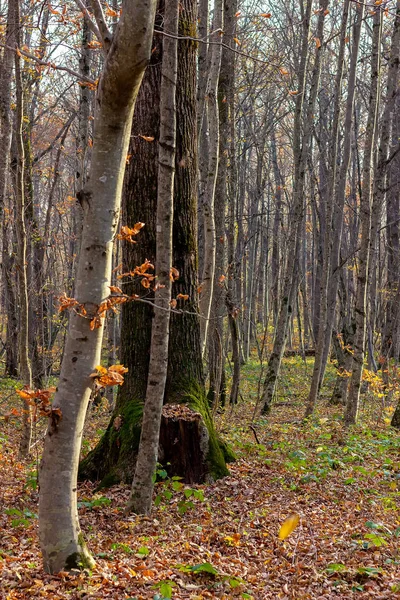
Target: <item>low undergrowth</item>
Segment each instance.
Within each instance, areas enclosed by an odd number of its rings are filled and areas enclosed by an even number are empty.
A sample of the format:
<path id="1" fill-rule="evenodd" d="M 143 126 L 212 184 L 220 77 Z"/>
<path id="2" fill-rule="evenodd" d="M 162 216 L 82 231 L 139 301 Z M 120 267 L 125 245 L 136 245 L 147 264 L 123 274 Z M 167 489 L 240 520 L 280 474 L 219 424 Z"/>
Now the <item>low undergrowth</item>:
<path id="1" fill-rule="evenodd" d="M 82 528 L 97 565 L 93 570 L 51 577 L 43 574 L 37 536 L 37 465 L 44 422 L 38 425 L 36 446 L 30 462 L 22 463 L 17 456 L 20 422 L 18 400 L 11 394 L 13 382 L 1 385 L 0 460 L 0 516 L 2 535 L 0 544 L 1 598 L 8 600 L 39 598 L 86 600 L 119 598 L 143 600 L 221 598 L 285 599 L 360 598 L 388 599 L 400 597 L 400 441 L 398 433 L 388 425 L 393 407 L 386 406 L 378 394 L 367 392 L 363 400 L 360 424 L 348 431 L 343 427 L 341 409 L 327 404 L 334 377 L 334 369 L 330 366 L 315 416 L 303 423 L 302 417 L 312 366 L 312 358 L 304 362 L 294 356 L 286 359 L 276 403 L 268 419 L 254 418 L 260 365 L 254 360 L 244 367 L 240 403 L 217 417 L 218 431 L 235 449 L 238 460 L 229 466 L 230 475 L 214 484 L 190 487 L 164 477 L 161 465 L 155 492 L 156 501 L 151 517 L 125 517 L 123 513 L 130 489 L 121 485 L 96 493 L 94 483 L 79 486 L 79 508 Z M 108 408 L 104 405 L 89 414 L 84 447 L 85 452 L 95 444 L 107 424 Z M 283 540 L 279 539 L 278 532 L 283 521 L 291 514 L 299 515 L 299 525 Z"/>

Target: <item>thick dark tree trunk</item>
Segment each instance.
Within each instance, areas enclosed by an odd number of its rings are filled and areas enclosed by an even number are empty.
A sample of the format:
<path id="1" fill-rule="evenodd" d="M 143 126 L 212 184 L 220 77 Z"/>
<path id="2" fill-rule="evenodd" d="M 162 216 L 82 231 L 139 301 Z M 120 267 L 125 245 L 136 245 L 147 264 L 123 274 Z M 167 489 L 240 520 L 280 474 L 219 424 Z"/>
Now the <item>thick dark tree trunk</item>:
<path id="1" fill-rule="evenodd" d="M 224 454 L 228 455 L 224 446 L 218 441 L 210 413 L 204 387 L 201 355 L 197 289 L 197 154 L 196 125 L 196 46 L 192 41 L 180 40 L 178 48 L 177 125 L 176 169 L 174 199 L 173 246 L 173 265 L 179 272 L 179 279 L 173 284 L 172 297 L 187 293 L 189 299 L 185 302 L 178 300 L 177 308 L 184 312 L 171 314 L 168 371 L 165 396 L 165 403 L 185 403 L 201 414 L 209 433 L 207 468 L 210 477 L 216 478 L 228 474 Z M 108 428 L 98 445 L 81 464 L 80 477 L 99 480 L 104 487 L 120 481 L 130 482 L 133 477 L 139 440 L 143 403 L 145 399 L 150 347 L 152 306 L 138 302 L 124 305 L 122 313 L 121 340 L 121 362 L 129 368 Z M 161 35 L 155 33 L 151 65 L 146 72 L 138 98 L 132 134 L 131 160 L 126 176 L 124 194 L 125 205 L 123 222 L 129 226 L 138 221 L 146 223 L 136 244 L 123 249 L 124 270 L 141 264 L 147 257 L 152 263 L 155 259 L 155 223 L 157 192 L 157 144 L 142 139 L 141 134 L 158 140 L 159 124 L 159 104 L 161 53 Z M 181 36 L 192 35 L 196 28 L 196 4 L 191 0 L 185 0 L 181 5 L 179 31 Z M 156 30 L 162 21 L 160 14 L 156 21 Z M 144 294 L 133 285 L 130 291 Z"/>

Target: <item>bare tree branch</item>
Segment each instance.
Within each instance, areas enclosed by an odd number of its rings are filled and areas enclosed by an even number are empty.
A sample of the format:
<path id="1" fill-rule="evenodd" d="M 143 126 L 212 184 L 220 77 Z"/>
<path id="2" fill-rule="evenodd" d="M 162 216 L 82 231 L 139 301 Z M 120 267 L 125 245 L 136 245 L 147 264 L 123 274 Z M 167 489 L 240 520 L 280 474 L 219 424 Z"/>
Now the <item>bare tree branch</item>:
<path id="1" fill-rule="evenodd" d="M 88 25 L 97 38 L 99 42 L 103 44 L 103 52 L 106 53 L 106 51 L 103 42 L 103 39 L 99 29 L 96 24 L 88 10 L 85 4 L 82 0 L 75 0 L 75 1 L 79 8 L 87 19 Z"/>
<path id="2" fill-rule="evenodd" d="M 19 53 L 23 56 L 36 62 L 37 64 L 57 70 L 66 72 L 75 77 L 80 81 L 91 85 L 96 86 L 96 81 L 90 78 L 84 76 L 74 70 L 67 67 L 63 67 L 49 61 L 41 60 L 36 56 L 19 48 L 14 48 L 5 44 L 0 43 L 0 47 L 9 49 Z"/>
<path id="3" fill-rule="evenodd" d="M 90 0 L 90 1 L 101 38 L 100 39 L 106 52 L 108 52 L 112 41 L 113 35 L 107 26 L 105 18 L 102 7 L 99 0 Z"/>

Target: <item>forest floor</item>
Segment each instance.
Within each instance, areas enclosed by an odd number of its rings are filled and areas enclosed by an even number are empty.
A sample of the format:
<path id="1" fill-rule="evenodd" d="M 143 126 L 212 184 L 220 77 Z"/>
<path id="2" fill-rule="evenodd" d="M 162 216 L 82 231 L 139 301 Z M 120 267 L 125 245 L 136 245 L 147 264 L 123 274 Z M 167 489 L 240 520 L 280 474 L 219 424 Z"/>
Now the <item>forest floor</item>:
<path id="1" fill-rule="evenodd" d="M 334 373 L 330 370 L 315 416 L 306 423 L 301 421 L 312 367 L 312 358 L 305 363 L 295 357 L 286 359 L 277 401 L 269 418 L 252 420 L 260 367 L 255 360 L 243 368 L 240 404 L 218 416 L 218 430 L 237 453 L 237 461 L 229 466 L 231 475 L 212 484 L 191 487 L 166 479 L 156 484 L 157 503 L 150 518 L 123 515 L 129 492 L 128 486 L 117 486 L 96 494 L 92 484 L 79 485 L 80 516 L 81 526 L 97 564 L 92 572 L 50 576 L 43 573 L 38 543 L 37 520 L 37 466 L 40 456 L 40 442 L 36 446 L 32 462 L 24 463 L 17 459 L 20 425 L 15 394 L 9 397 L 16 382 L 0 380 L 0 406 L 3 417 L 0 421 L 0 600 L 20 600 L 42 598 L 80 600 L 99 599 L 191 599 L 216 598 L 281 599 L 400 598 L 400 437 L 389 426 L 390 409 L 382 405 L 382 400 L 368 393 L 363 403 L 360 425 L 348 431 L 343 428 L 340 408 L 327 406 L 328 390 L 332 388 Z M 97 441 L 107 423 L 108 412 L 106 406 L 90 414 L 84 446 L 85 451 Z M 299 524 L 283 542 L 277 537 L 281 525 L 290 514 L 299 514 Z"/>

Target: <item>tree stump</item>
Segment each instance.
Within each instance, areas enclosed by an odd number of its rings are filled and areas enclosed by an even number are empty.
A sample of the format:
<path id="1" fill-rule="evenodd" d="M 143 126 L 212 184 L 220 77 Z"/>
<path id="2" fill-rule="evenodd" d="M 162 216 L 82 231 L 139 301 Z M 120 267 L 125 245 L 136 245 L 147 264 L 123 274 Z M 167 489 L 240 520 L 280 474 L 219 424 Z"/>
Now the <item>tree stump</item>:
<path id="1" fill-rule="evenodd" d="M 209 449 L 209 436 L 207 428 L 200 413 L 196 412 L 187 406 L 178 404 L 166 404 L 163 408 L 160 433 L 159 450 L 159 460 L 170 476 L 180 476 L 183 482 L 190 484 L 197 483 L 203 483 L 208 479 L 209 471 L 207 463 L 207 456 Z"/>

